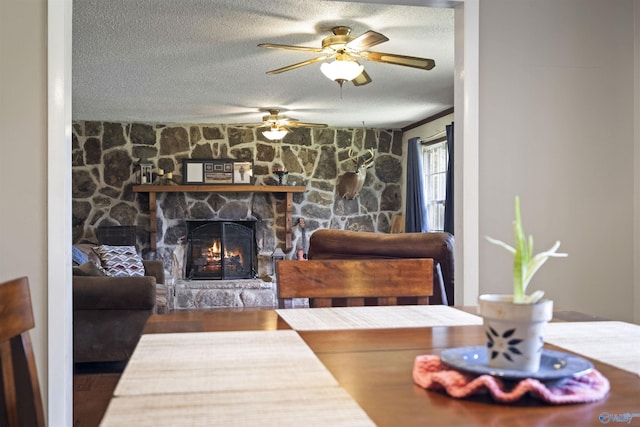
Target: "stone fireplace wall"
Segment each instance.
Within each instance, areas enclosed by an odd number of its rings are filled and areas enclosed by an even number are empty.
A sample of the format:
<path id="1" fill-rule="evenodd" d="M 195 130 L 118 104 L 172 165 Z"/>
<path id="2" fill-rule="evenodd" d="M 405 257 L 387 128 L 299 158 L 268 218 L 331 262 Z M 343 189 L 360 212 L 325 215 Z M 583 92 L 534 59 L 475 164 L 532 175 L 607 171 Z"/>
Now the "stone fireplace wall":
<path id="1" fill-rule="evenodd" d="M 255 185 L 276 185 L 273 169 L 282 165 L 289 172 L 285 184 L 307 186 L 306 193 L 294 193 L 293 220 L 293 252 L 302 245 L 302 231 L 297 225 L 299 218 L 305 218 L 306 240 L 316 229 L 329 228 L 376 232 L 390 232 L 392 216 L 402 210 L 401 190 L 402 164 L 402 135 L 400 131 L 355 128 L 295 129 L 280 142 L 266 140 L 256 128 L 206 124 L 172 124 L 75 121 L 73 125 L 73 149 L 72 206 L 74 242 L 96 241 L 94 228 L 108 225 L 137 225 L 138 245 L 146 257 L 162 258 L 169 269 L 172 254 L 180 238 L 186 235 L 185 219 L 256 219 L 259 273 L 271 275 L 271 254 L 276 247 L 284 248 L 284 234 L 283 197 L 273 193 L 215 193 L 215 185 L 209 193 L 158 193 L 158 253 L 149 253 L 149 229 L 148 194 L 131 192 L 135 181 L 134 165 L 141 157 L 152 161 L 156 167 L 173 174 L 173 182 L 182 183 L 182 160 L 186 158 L 203 159 L 229 158 L 254 161 Z M 359 152 L 373 148 L 376 153 L 374 166 L 369 169 L 361 194 L 353 200 L 343 200 L 335 192 L 336 178 L 345 171 L 355 171 L 355 165 L 349 158 L 349 149 Z"/>

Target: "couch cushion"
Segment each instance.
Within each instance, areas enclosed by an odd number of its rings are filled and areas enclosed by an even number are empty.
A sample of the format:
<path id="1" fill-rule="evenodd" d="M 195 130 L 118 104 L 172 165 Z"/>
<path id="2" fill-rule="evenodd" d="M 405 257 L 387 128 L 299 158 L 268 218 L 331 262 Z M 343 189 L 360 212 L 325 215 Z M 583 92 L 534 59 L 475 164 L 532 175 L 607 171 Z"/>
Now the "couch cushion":
<path id="1" fill-rule="evenodd" d="M 135 246 L 120 246 L 101 245 L 94 248 L 100 258 L 107 275 L 115 277 L 136 276 L 144 276 L 145 272 L 141 257 L 137 253 Z"/>
<path id="2" fill-rule="evenodd" d="M 97 277 L 75 276 L 73 280 L 73 306 L 75 311 L 82 310 L 153 310 L 156 302 L 156 285 L 155 280 L 152 276 L 134 277 Z"/>
<path id="3" fill-rule="evenodd" d="M 91 261 L 87 261 L 81 265 L 73 267 L 73 276 L 106 276 L 106 273 L 102 267 L 97 265 Z"/>

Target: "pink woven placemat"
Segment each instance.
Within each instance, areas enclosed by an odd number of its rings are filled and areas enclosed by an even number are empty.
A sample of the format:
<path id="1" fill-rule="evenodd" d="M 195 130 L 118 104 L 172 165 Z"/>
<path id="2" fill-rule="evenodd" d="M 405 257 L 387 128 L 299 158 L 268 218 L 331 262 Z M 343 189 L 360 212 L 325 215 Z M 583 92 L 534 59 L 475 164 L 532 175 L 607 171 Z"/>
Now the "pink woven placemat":
<path id="1" fill-rule="evenodd" d="M 517 401 L 527 394 L 550 404 L 565 404 L 591 402 L 600 400 L 606 396 L 610 389 L 609 381 L 598 371 L 594 369 L 588 373 L 577 377 L 572 377 L 546 385 L 537 379 L 528 378 L 507 386 L 503 381 L 490 375 L 474 375 L 463 373 L 443 363 L 438 355 L 422 355 L 416 357 L 413 370 L 413 378 L 415 383 L 427 390 L 444 392 L 454 398 L 463 398 L 477 394 L 489 393 L 496 402 L 505 403 L 512 403 Z"/>

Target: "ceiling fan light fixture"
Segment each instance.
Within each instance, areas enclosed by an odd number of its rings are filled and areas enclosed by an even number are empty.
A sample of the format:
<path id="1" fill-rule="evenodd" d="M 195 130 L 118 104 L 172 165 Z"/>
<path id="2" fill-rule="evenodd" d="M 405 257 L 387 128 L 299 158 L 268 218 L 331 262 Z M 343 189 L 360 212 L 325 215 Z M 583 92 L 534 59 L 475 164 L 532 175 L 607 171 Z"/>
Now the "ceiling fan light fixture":
<path id="1" fill-rule="evenodd" d="M 322 73 L 328 78 L 341 84 L 345 81 L 351 81 L 362 73 L 365 68 L 355 60 L 339 60 L 339 59 L 329 63 L 323 63 L 321 66 Z"/>
<path id="2" fill-rule="evenodd" d="M 272 140 L 279 140 L 283 138 L 287 135 L 288 131 L 288 130 L 276 127 L 271 127 L 269 130 L 261 132 L 267 139 Z"/>

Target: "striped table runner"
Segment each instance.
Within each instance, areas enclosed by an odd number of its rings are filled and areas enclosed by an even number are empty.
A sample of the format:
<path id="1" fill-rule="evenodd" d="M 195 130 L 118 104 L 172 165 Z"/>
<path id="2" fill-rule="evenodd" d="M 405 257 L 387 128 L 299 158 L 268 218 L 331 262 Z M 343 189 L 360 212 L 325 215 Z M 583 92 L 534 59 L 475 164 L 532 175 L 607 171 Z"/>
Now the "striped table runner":
<path id="1" fill-rule="evenodd" d="M 133 426 L 137 427 L 228 426 L 323 426 L 371 426 L 375 425 L 362 410 L 341 387 L 320 387 L 303 389 L 253 390 L 222 392 L 123 396 L 112 399 L 100 427 L 112 427 Z"/>
<path id="2" fill-rule="evenodd" d="M 141 394 L 183 393 L 219 391 L 225 392 L 254 389 L 274 389 L 337 386 L 337 382 L 302 339 L 293 330 L 276 331 L 243 331 L 192 333 L 150 334 L 142 336 L 114 392 L 115 396 Z"/>
<path id="3" fill-rule="evenodd" d="M 413 305 L 409 306 L 379 306 L 319 308 L 280 309 L 276 312 L 295 330 L 304 331 L 323 330 L 366 329 L 446 326 L 469 325 L 477 325 L 482 324 L 482 319 L 478 316 L 467 313 L 447 306 L 435 305 Z"/>
<path id="4" fill-rule="evenodd" d="M 148 426 L 257 425 L 340 425 L 370 426 L 374 424 L 366 414 L 344 390 L 295 331 L 289 330 L 272 331 L 248 331 L 158 334 L 143 335 L 124 371 L 100 426 L 120 426 L 125 425 Z"/>
<path id="5" fill-rule="evenodd" d="M 640 325 L 617 321 L 597 321 L 593 322 L 560 322 L 548 324 L 545 333 L 545 341 L 549 343 L 579 354 L 640 375 Z"/>

